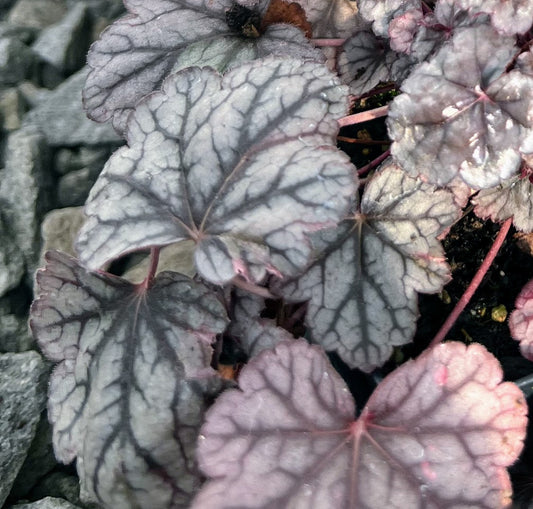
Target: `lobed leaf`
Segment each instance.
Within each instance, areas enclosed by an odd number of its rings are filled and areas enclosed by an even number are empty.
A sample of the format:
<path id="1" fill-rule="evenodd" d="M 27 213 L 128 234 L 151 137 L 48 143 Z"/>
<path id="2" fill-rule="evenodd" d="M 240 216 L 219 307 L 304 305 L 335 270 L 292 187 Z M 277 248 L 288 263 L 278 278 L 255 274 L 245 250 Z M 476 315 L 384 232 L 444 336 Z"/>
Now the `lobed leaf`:
<path id="1" fill-rule="evenodd" d="M 513 224 L 517 230 L 528 233 L 533 232 L 533 200 L 532 191 L 533 185 L 529 179 L 517 175 L 492 188 L 482 190 L 475 196 L 471 200 L 475 206 L 474 211 L 477 216 L 483 219 L 489 218 L 493 221 L 498 222 L 502 222 L 511 217 L 513 218 Z"/>
<path id="2" fill-rule="evenodd" d="M 226 19 L 226 13 L 233 4 L 232 0 L 125 0 L 125 5 L 129 12 L 106 29 L 99 40 L 91 46 L 88 56 L 88 64 L 91 68 L 83 92 L 84 105 L 89 117 L 101 123 L 112 118 L 115 129 L 120 133 L 124 133 L 128 116 L 140 99 L 160 87 L 164 79 L 172 72 L 201 61 L 203 65 L 216 65 L 220 72 L 247 60 L 269 55 L 292 55 L 299 57 L 323 60 L 321 53 L 310 45 L 300 30 L 288 26 L 272 28 L 258 38 L 246 37 L 229 26 Z"/>
<path id="3" fill-rule="evenodd" d="M 426 351 L 421 357 L 402 366 L 392 373 L 378 386 L 358 420 L 354 420 L 354 404 L 345 384 L 330 364 L 322 351 L 301 341 L 292 341 L 262 353 L 242 369 L 238 388 L 222 394 L 208 412 L 200 436 L 198 454 L 200 467 L 209 479 L 193 502 L 192 509 L 308 507 L 364 508 L 451 507 L 477 509 L 501 508 L 510 503 L 511 485 L 505 468 L 517 459 L 525 437 L 527 404 L 522 393 L 513 383 L 502 383 L 502 371 L 496 359 L 483 346 L 446 343 Z"/>
<path id="4" fill-rule="evenodd" d="M 533 281 L 529 281 L 521 291 L 516 300 L 515 305 L 515 309 L 511 314 L 509 318 L 509 325 L 512 337 L 516 340 L 520 342 L 520 350 L 523 356 L 529 360 L 533 361 Z"/>
<path id="5" fill-rule="evenodd" d="M 358 3 L 360 14 L 367 22 L 372 23 L 372 29 L 377 36 L 384 37 L 388 37 L 389 27 L 390 23 L 394 18 L 402 15 L 408 11 L 414 9 L 419 9 L 421 6 L 421 0 L 359 0 Z"/>
<path id="6" fill-rule="evenodd" d="M 264 299 L 256 295 L 246 293 L 239 290 L 235 290 L 235 303 L 233 309 L 232 321 L 228 329 L 229 334 L 237 339 L 242 349 L 249 358 L 254 357 L 264 350 L 273 349 L 278 343 L 293 339 L 293 336 L 286 330 L 276 325 L 275 320 L 260 317 L 260 313 L 265 307 Z"/>
<path id="7" fill-rule="evenodd" d="M 533 4 L 528 0 L 455 0 L 460 7 L 467 9 L 473 18 L 481 13 L 486 13 L 491 15 L 492 24 L 501 34 L 508 35 L 522 34 L 528 31 L 533 22 Z"/>
<path id="8" fill-rule="evenodd" d="M 282 284 L 281 293 L 290 300 L 310 300 L 306 321 L 311 339 L 328 350 L 335 350 L 348 365 L 368 372 L 385 363 L 395 346 L 411 341 L 415 331 L 417 314 L 417 292 L 430 293 L 438 292 L 451 277 L 441 244 L 437 239 L 461 214 L 451 192 L 440 189 L 408 176 L 389 160 L 367 185 L 361 201 L 360 210 L 334 230 L 321 231 L 312 238 L 317 255 L 303 276 Z"/>
<path id="9" fill-rule="evenodd" d="M 513 39 L 500 36 L 489 26 L 481 25 L 457 30 L 449 44 L 444 46 L 431 60 L 418 66 L 402 84 L 402 94 L 394 99 L 390 107 L 388 119 L 389 133 L 394 142 L 391 148 L 393 156 L 408 173 L 414 176 L 419 175 L 437 185 L 445 185 L 458 175 L 470 186 L 477 189 L 491 187 L 516 174 L 520 164 L 520 145 L 531 131 L 533 108 L 533 78 L 515 70 L 505 73 L 505 68 L 514 56 L 515 48 Z M 435 92 L 428 94 L 427 89 Z"/>
<path id="10" fill-rule="evenodd" d="M 87 272 L 76 260 L 61 252 L 48 252 L 46 268 L 37 273 L 38 299 L 32 304 L 30 322 L 34 336 L 46 357 L 58 363 L 51 377 L 49 391 L 49 418 L 53 426 L 54 453 L 61 462 L 68 463 L 77 458 L 77 469 L 85 496 L 113 509 L 137 507 L 154 509 L 186 507 L 200 480 L 194 461 L 194 452 L 197 433 L 208 399 L 219 384 L 210 367 L 212 349 L 210 344 L 226 325 L 224 309 L 215 296 L 204 287 L 181 275 L 169 272 L 159 274 L 149 289 L 108 274 Z"/>
<path id="11" fill-rule="evenodd" d="M 306 264 L 310 248 L 305 234 L 337 223 L 347 210 L 354 190 L 355 172 L 347 156 L 334 146 L 338 125 L 336 120 L 347 111 L 346 90 L 323 65 L 291 59 L 267 59 L 240 66 L 221 78 L 214 70 L 191 68 L 170 76 L 161 91 L 143 100 L 130 119 L 126 133 L 129 146 L 118 150 L 109 160 L 90 193 L 85 209 L 88 218 L 80 233 L 77 245 L 81 260 L 92 270 L 127 252 L 153 246 L 163 246 L 186 238 L 196 241 L 195 262 L 201 276 L 220 285 L 238 274 L 255 281 L 261 280 L 267 272 L 290 275 L 297 273 Z"/>
<path id="12" fill-rule="evenodd" d="M 396 79 L 396 70 L 403 65 L 408 65 L 406 57 L 391 50 L 386 40 L 375 36 L 372 32 L 362 29 L 346 40 L 338 58 L 338 71 L 343 82 L 349 84 L 351 93 L 355 95 L 361 95 L 373 89 L 381 82 L 386 82 Z"/>

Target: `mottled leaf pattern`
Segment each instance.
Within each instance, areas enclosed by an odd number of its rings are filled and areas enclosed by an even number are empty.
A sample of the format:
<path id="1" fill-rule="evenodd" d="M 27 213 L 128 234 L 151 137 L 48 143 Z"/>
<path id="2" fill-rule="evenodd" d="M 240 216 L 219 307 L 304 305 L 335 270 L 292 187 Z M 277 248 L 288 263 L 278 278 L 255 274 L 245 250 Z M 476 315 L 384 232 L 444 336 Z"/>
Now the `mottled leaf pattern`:
<path id="1" fill-rule="evenodd" d="M 477 509 L 502 508 L 510 502 L 511 486 L 505 467 L 513 463 L 522 449 L 526 425 L 527 404 L 520 390 L 512 383 L 502 383 L 502 371 L 496 359 L 482 346 L 447 342 L 427 351 L 417 361 L 410 361 L 392 373 L 378 386 L 358 420 L 354 420 L 354 404 L 346 386 L 320 350 L 301 341 L 279 344 L 274 351 L 263 352 L 242 369 L 238 388 L 222 394 L 209 411 L 201 431 L 198 454 L 201 469 L 210 478 L 193 502 L 192 509 L 257 508 L 290 508 L 299 509 L 334 507 L 339 509 L 414 508 L 434 508 L 447 507 Z"/>
<path id="2" fill-rule="evenodd" d="M 511 314 L 509 318 L 509 325 L 512 337 L 520 342 L 520 349 L 523 356 L 533 362 L 533 281 L 529 281 L 521 291 L 516 300 L 515 305 L 515 309 Z"/>
<path id="3" fill-rule="evenodd" d="M 60 461 L 68 463 L 76 458 L 83 491 L 88 497 L 114 509 L 137 507 L 154 509 L 186 507 L 199 482 L 194 460 L 195 441 L 209 392 L 218 385 L 210 367 L 212 341 L 226 326 L 223 307 L 207 289 L 184 276 L 169 272 L 159 274 L 150 289 L 107 274 L 86 272 L 75 259 L 58 252 L 48 252 L 46 269 L 37 274 L 38 298 L 31 308 L 31 327 L 41 349 L 48 359 L 59 362 L 51 377 L 49 392 L 49 417 L 53 425 L 54 452 Z M 203 381 L 194 381 L 189 377 L 202 377 Z"/>
<path id="4" fill-rule="evenodd" d="M 445 259 L 443 249 L 437 237 L 459 217 L 460 211 L 449 191 L 436 188 L 406 175 L 400 168 L 389 162 L 374 176 L 365 189 L 359 211 L 335 229 L 316 234 L 313 239 L 317 253 L 316 258 L 303 276 L 282 286 L 281 293 L 290 300 L 310 300 L 306 319 L 312 340 L 320 344 L 327 350 L 335 350 L 348 365 L 368 372 L 381 365 L 388 359 L 394 346 L 404 344 L 412 340 L 415 330 L 417 314 L 417 292 L 432 293 L 439 291 L 450 278 L 450 271 Z"/>
<path id="5" fill-rule="evenodd" d="M 268 55 L 283 55 L 295 53 L 295 57 L 321 58 L 320 54 L 307 42 L 301 31 L 290 27 L 268 30 L 258 38 L 245 38 L 239 33 L 230 29 L 226 21 L 226 12 L 232 6 L 232 0 L 124 0 L 129 13 L 113 23 L 92 46 L 88 56 L 88 64 L 92 69 L 87 79 L 83 94 L 85 109 L 90 117 L 101 122 L 112 118 L 115 129 L 121 133 L 125 130 L 127 118 L 137 102 L 152 91 L 159 89 L 164 78 L 174 70 L 197 63 L 199 59 L 206 58 L 201 65 L 217 65 L 218 70 L 222 71 L 245 60 Z"/>
<path id="6" fill-rule="evenodd" d="M 529 178 L 522 178 L 519 174 L 492 188 L 481 190 L 476 196 L 472 198 L 472 202 L 475 206 L 474 212 L 479 217 L 483 219 L 489 218 L 496 222 L 501 222 L 511 217 L 513 218 L 513 224 L 517 230 L 528 233 L 533 231 L 533 185 Z"/>
<path id="7" fill-rule="evenodd" d="M 501 37 L 490 26 L 482 25 L 457 30 L 450 43 L 442 47 L 432 59 L 416 68 L 402 86 L 403 94 L 395 98 L 390 107 L 388 119 L 389 134 L 393 140 L 392 154 L 405 170 L 414 176 L 421 175 L 430 182 L 439 185 L 446 185 L 456 176 L 460 176 L 467 184 L 476 189 L 491 187 L 510 177 L 518 171 L 521 159 L 519 147 L 530 131 L 533 112 L 533 78 L 515 70 L 503 72 L 515 54 L 514 39 Z M 428 95 L 428 89 L 435 92 Z"/>
<path id="8" fill-rule="evenodd" d="M 188 238 L 196 241 L 195 262 L 200 275 L 215 283 L 224 283 L 238 274 L 255 281 L 261 280 L 267 272 L 292 275 L 305 266 L 309 253 L 306 233 L 335 224 L 347 211 L 354 188 L 355 172 L 347 156 L 334 147 L 338 126 L 337 121 L 347 110 L 346 90 L 323 65 L 291 59 L 268 59 L 241 66 L 222 77 L 210 69 L 189 68 L 168 78 L 161 91 L 142 101 L 130 119 L 127 133 L 128 147 L 122 148 L 111 157 L 91 192 L 85 210 L 88 219 L 80 233 L 78 245 L 81 260 L 94 270 L 108 261 L 132 250 L 167 244 Z"/>

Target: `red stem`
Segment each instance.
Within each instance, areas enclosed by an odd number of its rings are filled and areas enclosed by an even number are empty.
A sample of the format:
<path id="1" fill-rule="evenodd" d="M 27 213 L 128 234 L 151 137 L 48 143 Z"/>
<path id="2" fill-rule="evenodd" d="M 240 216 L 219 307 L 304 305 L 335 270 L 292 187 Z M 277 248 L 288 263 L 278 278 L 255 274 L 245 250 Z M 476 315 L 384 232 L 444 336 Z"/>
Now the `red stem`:
<path id="1" fill-rule="evenodd" d="M 150 251 L 150 264 L 148 272 L 144 280 L 141 284 L 145 289 L 149 288 L 152 284 L 155 277 L 158 265 L 159 260 L 160 248 L 156 247 L 152 247 Z"/>
<path id="2" fill-rule="evenodd" d="M 508 218 L 503 224 L 487 255 L 476 273 L 470 284 L 463 294 L 450 314 L 432 341 L 429 346 L 431 347 L 436 345 L 442 341 L 453 326 L 458 318 L 473 296 L 494 260 L 504 242 L 512 222 L 512 218 Z"/>
<path id="3" fill-rule="evenodd" d="M 357 171 L 357 175 L 360 177 L 373 168 L 377 166 L 388 157 L 389 157 L 390 153 L 390 149 L 389 149 L 372 161 L 358 170 Z"/>
<path id="4" fill-rule="evenodd" d="M 346 116 L 339 119 L 338 122 L 341 127 L 360 123 L 372 120 L 381 117 L 388 115 L 388 104 L 374 109 Z"/>

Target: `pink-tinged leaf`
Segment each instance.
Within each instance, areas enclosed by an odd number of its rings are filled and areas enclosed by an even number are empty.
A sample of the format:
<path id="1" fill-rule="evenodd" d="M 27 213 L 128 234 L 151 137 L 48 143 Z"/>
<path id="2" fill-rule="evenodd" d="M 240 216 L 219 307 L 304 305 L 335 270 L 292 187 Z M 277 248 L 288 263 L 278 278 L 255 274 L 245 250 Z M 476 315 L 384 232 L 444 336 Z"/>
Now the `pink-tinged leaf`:
<path id="1" fill-rule="evenodd" d="M 215 283 L 225 283 L 237 275 L 258 282 L 268 273 L 292 275 L 301 270 L 307 261 L 310 249 L 306 233 L 336 224 L 348 210 L 355 185 L 355 169 L 346 155 L 335 147 L 338 126 L 337 119 L 345 114 L 348 106 L 347 89 L 321 64 L 291 59 L 267 59 L 240 66 L 222 77 L 211 69 L 190 68 L 170 76 L 160 91 L 140 102 L 128 123 L 127 138 L 129 146 L 119 149 L 109 160 L 90 193 L 85 209 L 87 220 L 80 233 L 77 246 L 81 259 L 92 270 L 130 251 L 191 239 L 196 243 L 194 258 L 199 275 Z"/>
<path id="2" fill-rule="evenodd" d="M 389 159 L 367 185 L 361 201 L 360 210 L 336 229 L 318 233 L 312 237 L 316 252 L 313 263 L 299 279 L 282 283 L 281 293 L 288 299 L 294 301 L 310 300 L 306 317 L 310 338 L 328 350 L 335 350 L 348 365 L 368 372 L 385 363 L 390 356 L 394 347 L 411 341 L 415 332 L 417 313 L 417 292 L 428 293 L 438 292 L 450 278 L 450 271 L 438 238 L 462 213 L 450 191 L 440 189 L 408 176 Z"/>
<path id="3" fill-rule="evenodd" d="M 88 64 L 92 69 L 87 79 L 83 94 L 85 109 L 90 117 L 101 122 L 112 118 L 114 127 L 119 133 L 123 133 L 129 114 L 140 99 L 155 90 L 159 89 L 164 78 L 174 71 L 201 61 L 203 65 L 216 65 L 220 72 L 246 60 L 271 55 L 285 55 L 322 60 L 322 55 L 310 44 L 301 31 L 293 27 L 269 30 L 257 38 L 244 37 L 239 31 L 230 28 L 225 17 L 232 5 L 232 0 L 124 0 L 129 12 L 106 29 L 99 40 L 91 46 L 88 56 Z"/>
<path id="4" fill-rule="evenodd" d="M 405 53 L 409 54 L 411 51 L 411 45 L 424 17 L 421 7 L 416 9 L 411 9 L 400 16 L 394 18 L 389 25 L 389 30 L 390 44 L 392 49 L 400 53 Z"/>
<path id="5" fill-rule="evenodd" d="M 527 422 L 527 406 L 523 394 L 513 383 L 502 383 L 502 372 L 497 360 L 481 346 L 447 342 L 427 351 L 415 361 L 410 361 L 389 375 L 376 389 L 358 420 L 354 420 L 354 405 L 346 386 L 332 367 L 322 351 L 301 341 L 279 344 L 274 351 L 263 352 L 242 369 L 238 388 L 222 394 L 208 412 L 200 436 L 198 454 L 200 467 L 209 479 L 193 502 L 192 509 L 269 508 L 291 507 L 297 509 L 320 508 L 452 508 L 487 509 L 503 508 L 510 502 L 511 484 L 505 468 L 516 460 L 522 448 Z"/>
<path id="6" fill-rule="evenodd" d="M 393 18 L 400 16 L 409 10 L 421 8 L 421 0 L 359 0 L 358 3 L 360 13 L 364 19 L 372 24 L 372 29 L 376 35 L 383 37 L 388 37 L 389 25 Z"/>
<path id="7" fill-rule="evenodd" d="M 358 29 L 362 28 L 363 22 L 358 14 L 357 3 L 353 0 L 298 0 L 306 12 L 307 18 L 313 27 L 313 37 L 318 38 L 346 38 Z"/>
<path id="8" fill-rule="evenodd" d="M 513 218 L 513 225 L 517 230 L 528 233 L 533 232 L 533 185 L 529 178 L 517 175 L 492 188 L 481 190 L 477 195 L 472 198 L 472 202 L 475 206 L 474 211 L 477 216 L 483 219 L 489 218 L 496 222 L 502 222 L 511 217 Z"/>
<path id="9" fill-rule="evenodd" d="M 49 390 L 49 418 L 52 423 L 55 454 L 60 461 L 68 463 L 77 458 L 77 468 L 85 495 L 109 508 L 118 509 L 135 507 L 158 509 L 185 507 L 200 480 L 194 464 L 194 450 L 198 427 L 202 420 L 208 393 L 218 384 L 209 366 L 215 334 L 222 332 L 226 325 L 223 306 L 208 289 L 184 276 L 169 272 L 160 273 L 149 288 L 103 273 L 89 273 L 73 258 L 58 252 L 48 252 L 46 268 L 37 273 L 38 299 L 32 304 L 30 322 L 34 336 L 46 357 L 59 363 L 52 374 Z"/>
<path id="10" fill-rule="evenodd" d="M 520 349 L 523 356 L 533 362 L 533 281 L 529 281 L 523 288 L 517 298 L 515 304 L 515 309 L 511 314 L 509 318 L 509 325 L 512 337 L 516 340 L 520 342 Z"/>
<path id="11" fill-rule="evenodd" d="M 518 70 L 504 71 L 515 55 L 514 39 L 501 36 L 487 25 L 457 29 L 449 44 L 443 46 L 430 61 L 417 67 L 402 84 L 403 93 L 395 98 L 390 107 L 388 119 L 389 132 L 394 142 L 391 148 L 393 156 L 408 173 L 414 176 L 419 175 L 435 185 L 445 185 L 458 176 L 474 189 L 493 187 L 518 172 L 521 159 L 520 146 L 531 130 L 533 111 L 533 77 L 523 74 Z M 427 94 L 432 89 L 435 93 Z"/>

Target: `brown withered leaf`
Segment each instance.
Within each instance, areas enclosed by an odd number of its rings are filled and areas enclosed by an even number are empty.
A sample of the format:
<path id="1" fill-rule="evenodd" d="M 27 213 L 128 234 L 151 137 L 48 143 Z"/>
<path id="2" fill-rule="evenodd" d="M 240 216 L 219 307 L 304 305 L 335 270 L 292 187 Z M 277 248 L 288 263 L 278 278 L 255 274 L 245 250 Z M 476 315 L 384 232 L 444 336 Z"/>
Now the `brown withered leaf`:
<path id="1" fill-rule="evenodd" d="M 312 39 L 312 27 L 307 19 L 305 11 L 299 3 L 295 2 L 288 2 L 284 0 L 272 0 L 262 20 L 262 32 L 269 26 L 276 23 L 287 23 L 298 27 L 304 32 L 307 38 Z"/>

